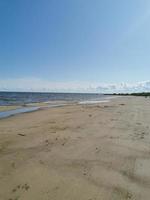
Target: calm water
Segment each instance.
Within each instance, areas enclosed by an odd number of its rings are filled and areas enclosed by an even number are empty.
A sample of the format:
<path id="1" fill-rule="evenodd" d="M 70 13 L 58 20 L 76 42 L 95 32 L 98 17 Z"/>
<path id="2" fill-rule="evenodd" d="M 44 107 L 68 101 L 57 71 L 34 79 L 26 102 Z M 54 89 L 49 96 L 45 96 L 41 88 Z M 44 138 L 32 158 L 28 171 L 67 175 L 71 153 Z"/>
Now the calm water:
<path id="1" fill-rule="evenodd" d="M 84 101 L 97 101 L 105 98 L 107 97 L 101 94 L 92 94 L 68 93 L 42 93 L 16 92 L 0 92 L 0 106 L 9 105 L 22 105 L 30 103 L 42 102 L 53 101 L 73 101 L 77 102 Z"/>
<path id="2" fill-rule="evenodd" d="M 111 97 L 100 94 L 91 94 L 67 93 L 38 93 L 20 92 L 0 92 L 0 106 L 19 105 L 23 105 L 23 106 L 30 103 L 49 102 L 52 102 L 49 104 L 47 104 L 47 107 L 51 107 L 62 106 L 67 104 L 67 102 L 76 102 L 80 104 L 86 104 L 102 102 L 110 98 Z M 40 109 L 40 107 L 34 106 L 35 107 L 28 106 L 26 107 L 18 108 L 18 109 L 0 112 L 0 119 L 8 117 L 21 113 L 36 111 L 36 110 Z M 61 101 L 65 101 L 65 104 L 62 104 Z"/>

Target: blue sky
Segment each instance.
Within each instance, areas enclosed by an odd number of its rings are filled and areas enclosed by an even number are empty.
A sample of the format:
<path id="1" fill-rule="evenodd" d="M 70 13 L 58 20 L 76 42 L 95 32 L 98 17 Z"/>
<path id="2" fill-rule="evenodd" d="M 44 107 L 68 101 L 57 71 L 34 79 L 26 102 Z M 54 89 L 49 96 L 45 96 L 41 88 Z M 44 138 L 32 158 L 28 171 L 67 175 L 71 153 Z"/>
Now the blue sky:
<path id="1" fill-rule="evenodd" d="M 109 84 L 113 83 L 117 84 L 122 83 L 134 83 L 149 80 L 150 70 L 150 1 L 148 0 L 69 0 L 0 0 L 0 78 L 2 87 L 10 87 L 11 82 L 20 84 L 20 80 L 30 80 L 32 86 L 32 80 L 36 80 L 37 85 L 43 81 L 43 87 L 46 82 L 58 85 L 75 82 L 87 84 L 101 83 Z"/>

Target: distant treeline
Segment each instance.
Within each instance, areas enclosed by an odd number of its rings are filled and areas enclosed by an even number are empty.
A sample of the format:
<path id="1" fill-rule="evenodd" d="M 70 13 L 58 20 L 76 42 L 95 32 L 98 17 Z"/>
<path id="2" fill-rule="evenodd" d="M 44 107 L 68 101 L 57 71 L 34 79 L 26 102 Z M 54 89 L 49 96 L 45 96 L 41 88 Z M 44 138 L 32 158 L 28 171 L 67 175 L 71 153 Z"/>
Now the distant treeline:
<path id="1" fill-rule="evenodd" d="M 111 95 L 117 95 L 117 96 L 120 95 L 120 96 L 144 96 L 144 97 L 150 97 L 150 92 L 142 92 L 142 93 L 113 93 L 113 94 L 111 94 Z M 108 95 L 108 94 L 105 94 L 105 95 Z M 110 94 L 109 95 L 110 95 Z"/>

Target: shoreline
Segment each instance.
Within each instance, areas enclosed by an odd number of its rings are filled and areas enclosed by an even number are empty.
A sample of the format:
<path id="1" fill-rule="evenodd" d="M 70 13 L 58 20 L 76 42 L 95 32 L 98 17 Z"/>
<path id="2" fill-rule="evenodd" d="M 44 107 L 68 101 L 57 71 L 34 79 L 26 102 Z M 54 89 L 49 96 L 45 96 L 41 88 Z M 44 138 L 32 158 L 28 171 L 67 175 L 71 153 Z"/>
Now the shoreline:
<path id="1" fill-rule="evenodd" d="M 106 97 L 108 98 L 103 98 L 100 100 L 88 100 L 76 102 L 70 101 L 69 102 L 65 101 L 51 101 L 47 102 L 33 103 L 26 104 L 25 106 L 1 106 L 0 113 L 0 120 L 5 118 L 20 114 L 25 113 L 34 112 L 42 109 L 46 109 L 50 108 L 59 107 L 70 105 L 77 105 L 86 104 L 84 105 L 93 104 L 106 103 L 113 99 L 118 97 Z"/>

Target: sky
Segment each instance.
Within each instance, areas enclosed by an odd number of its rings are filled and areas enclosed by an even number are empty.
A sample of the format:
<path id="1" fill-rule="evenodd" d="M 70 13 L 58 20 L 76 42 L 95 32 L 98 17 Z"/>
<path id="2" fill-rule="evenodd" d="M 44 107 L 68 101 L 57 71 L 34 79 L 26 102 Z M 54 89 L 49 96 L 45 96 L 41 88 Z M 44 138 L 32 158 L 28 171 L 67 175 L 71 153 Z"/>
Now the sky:
<path id="1" fill-rule="evenodd" d="M 133 90 L 150 90 L 149 82 L 150 78 L 150 20 L 150 0 L 67 0 L 0 0 L 0 90 L 33 91 L 69 91 L 92 92 L 117 91 L 123 90 L 128 91 Z"/>

